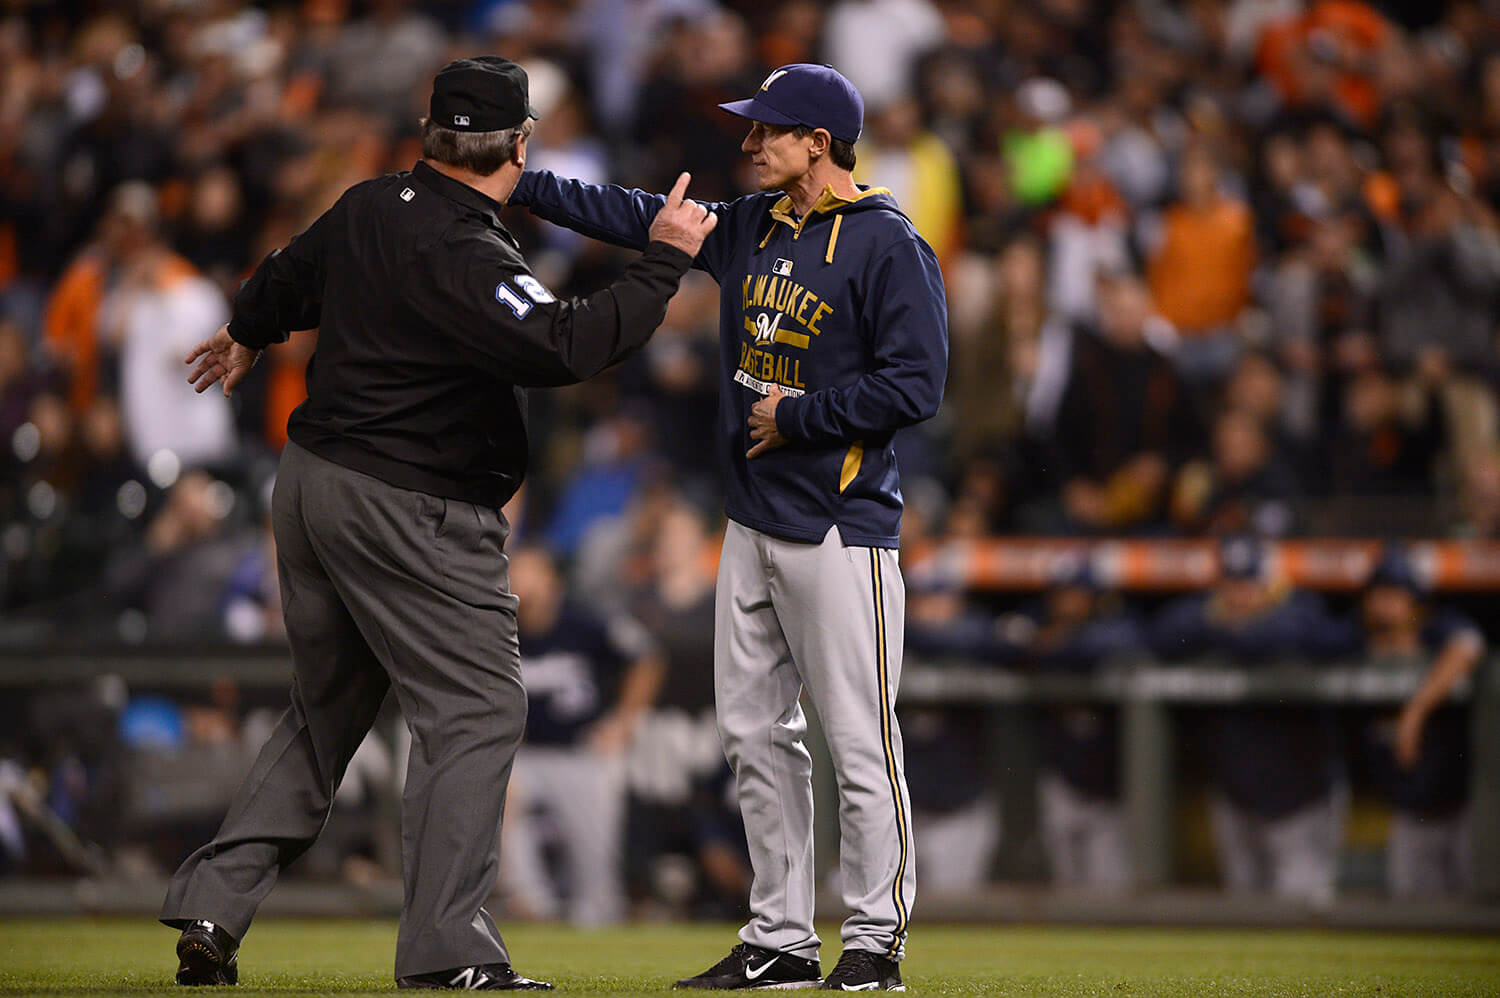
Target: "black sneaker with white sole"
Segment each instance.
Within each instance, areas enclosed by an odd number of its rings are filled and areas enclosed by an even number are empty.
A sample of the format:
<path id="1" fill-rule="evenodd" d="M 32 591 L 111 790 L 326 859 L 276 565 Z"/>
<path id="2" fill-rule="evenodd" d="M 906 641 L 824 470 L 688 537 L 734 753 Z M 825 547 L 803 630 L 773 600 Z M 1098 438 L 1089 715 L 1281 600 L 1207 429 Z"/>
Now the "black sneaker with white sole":
<path id="1" fill-rule="evenodd" d="M 819 987 L 821 977 L 819 962 L 741 942 L 735 946 L 726 957 L 702 973 L 676 982 L 676 988 L 725 990 L 736 989 L 794 989 Z"/>
<path id="2" fill-rule="evenodd" d="M 901 977 L 898 963 L 871 952 L 860 950 L 845 950 L 834 968 L 822 984 L 823 989 L 849 991 L 881 991 L 904 992 L 906 989 Z"/>
<path id="3" fill-rule="evenodd" d="M 397 986 L 401 989 L 498 990 L 552 990 L 553 986 L 549 983 L 527 978 L 514 971 L 509 964 L 486 964 L 409 976 L 398 979 Z"/>
<path id="4" fill-rule="evenodd" d="M 238 980 L 237 953 L 239 942 L 231 935 L 212 921 L 199 919 L 192 922 L 183 930 L 176 947 L 179 964 L 175 979 L 179 985 L 196 986 L 236 985 Z"/>

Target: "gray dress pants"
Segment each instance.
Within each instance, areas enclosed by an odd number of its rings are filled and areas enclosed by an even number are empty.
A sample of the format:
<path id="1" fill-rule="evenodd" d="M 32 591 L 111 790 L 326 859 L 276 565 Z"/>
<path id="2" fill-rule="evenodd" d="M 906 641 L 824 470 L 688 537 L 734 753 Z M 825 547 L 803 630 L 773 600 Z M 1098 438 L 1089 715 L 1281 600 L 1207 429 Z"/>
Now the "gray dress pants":
<path id="1" fill-rule="evenodd" d="M 241 939 L 280 871 L 310 847 L 323 827 L 342 774 L 392 685 L 413 738 L 402 810 L 404 898 L 395 963 L 396 977 L 509 960 L 504 944 L 483 904 L 495 883 L 500 821 L 512 762 L 524 729 L 527 702 L 521 678 L 515 611 L 503 545 L 509 529 L 499 511 L 392 486 L 287 444 L 272 500 L 282 601 L 294 667 L 291 703 L 237 793 L 215 838 L 190 856 L 173 878 L 160 917 L 174 928 L 207 918 Z"/>

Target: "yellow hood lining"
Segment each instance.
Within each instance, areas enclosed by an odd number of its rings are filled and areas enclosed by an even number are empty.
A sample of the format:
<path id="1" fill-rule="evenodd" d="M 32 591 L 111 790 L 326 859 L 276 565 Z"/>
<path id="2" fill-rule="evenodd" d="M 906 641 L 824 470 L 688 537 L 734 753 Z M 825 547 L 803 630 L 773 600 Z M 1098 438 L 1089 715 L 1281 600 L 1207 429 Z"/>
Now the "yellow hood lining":
<path id="1" fill-rule="evenodd" d="M 771 217 L 792 227 L 794 231 L 794 238 L 800 236 L 801 229 L 814 214 L 834 212 L 869 196 L 880 194 L 890 194 L 889 188 L 873 187 L 860 192 L 855 198 L 845 198 L 835 193 L 830 185 L 825 185 L 823 192 L 805 215 L 799 219 L 792 214 L 792 200 L 789 195 L 781 197 L 770 209 Z"/>

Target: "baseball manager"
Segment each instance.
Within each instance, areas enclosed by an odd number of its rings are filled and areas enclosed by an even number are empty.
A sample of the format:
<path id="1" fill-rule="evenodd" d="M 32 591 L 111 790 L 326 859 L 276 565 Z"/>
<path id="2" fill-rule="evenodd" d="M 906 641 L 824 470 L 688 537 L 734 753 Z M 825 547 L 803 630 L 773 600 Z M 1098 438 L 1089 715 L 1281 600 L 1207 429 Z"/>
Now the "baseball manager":
<path id="1" fill-rule="evenodd" d="M 728 517 L 716 597 L 715 685 L 718 725 L 734 772 L 752 858 L 751 918 L 728 957 L 678 986 L 712 989 L 817 985 L 836 990 L 905 990 L 899 972 L 915 890 L 910 807 L 895 709 L 903 642 L 904 593 L 897 558 L 902 501 L 892 439 L 896 431 L 935 414 L 948 370 L 945 289 L 936 258 L 886 189 L 859 189 L 851 177 L 863 114 L 862 98 L 846 78 L 828 66 L 793 64 L 772 71 L 753 97 L 720 106 L 753 122 L 743 143 L 762 192 L 709 208 L 720 220 L 697 261 L 721 286 L 720 440 Z M 838 777 L 844 901 L 853 912 L 842 926 L 843 953 L 826 980 L 821 979 L 814 916 L 811 765 L 799 695 L 805 687 L 818 711 Z M 615 187 L 588 186 L 541 171 L 525 174 L 512 197 L 537 215 L 597 238 L 640 248 L 670 199 Z"/>

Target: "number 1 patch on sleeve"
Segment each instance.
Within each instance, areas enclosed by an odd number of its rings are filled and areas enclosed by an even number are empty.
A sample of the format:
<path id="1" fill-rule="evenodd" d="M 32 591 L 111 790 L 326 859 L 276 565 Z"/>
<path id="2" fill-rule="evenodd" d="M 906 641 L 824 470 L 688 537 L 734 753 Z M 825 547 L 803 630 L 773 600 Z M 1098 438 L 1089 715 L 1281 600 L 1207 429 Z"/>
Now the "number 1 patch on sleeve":
<path id="1" fill-rule="evenodd" d="M 496 299 L 511 308 L 518 319 L 524 318 L 532 308 L 534 304 L 547 304 L 556 300 L 549 290 L 530 274 L 518 274 L 513 279 L 516 287 L 512 287 L 510 283 L 503 281 L 498 284 L 495 291 Z"/>
<path id="2" fill-rule="evenodd" d="M 502 281 L 497 284 L 495 291 L 495 296 L 497 300 L 511 309 L 517 319 L 524 319 L 534 306 L 532 302 L 523 297 L 506 282 Z"/>

